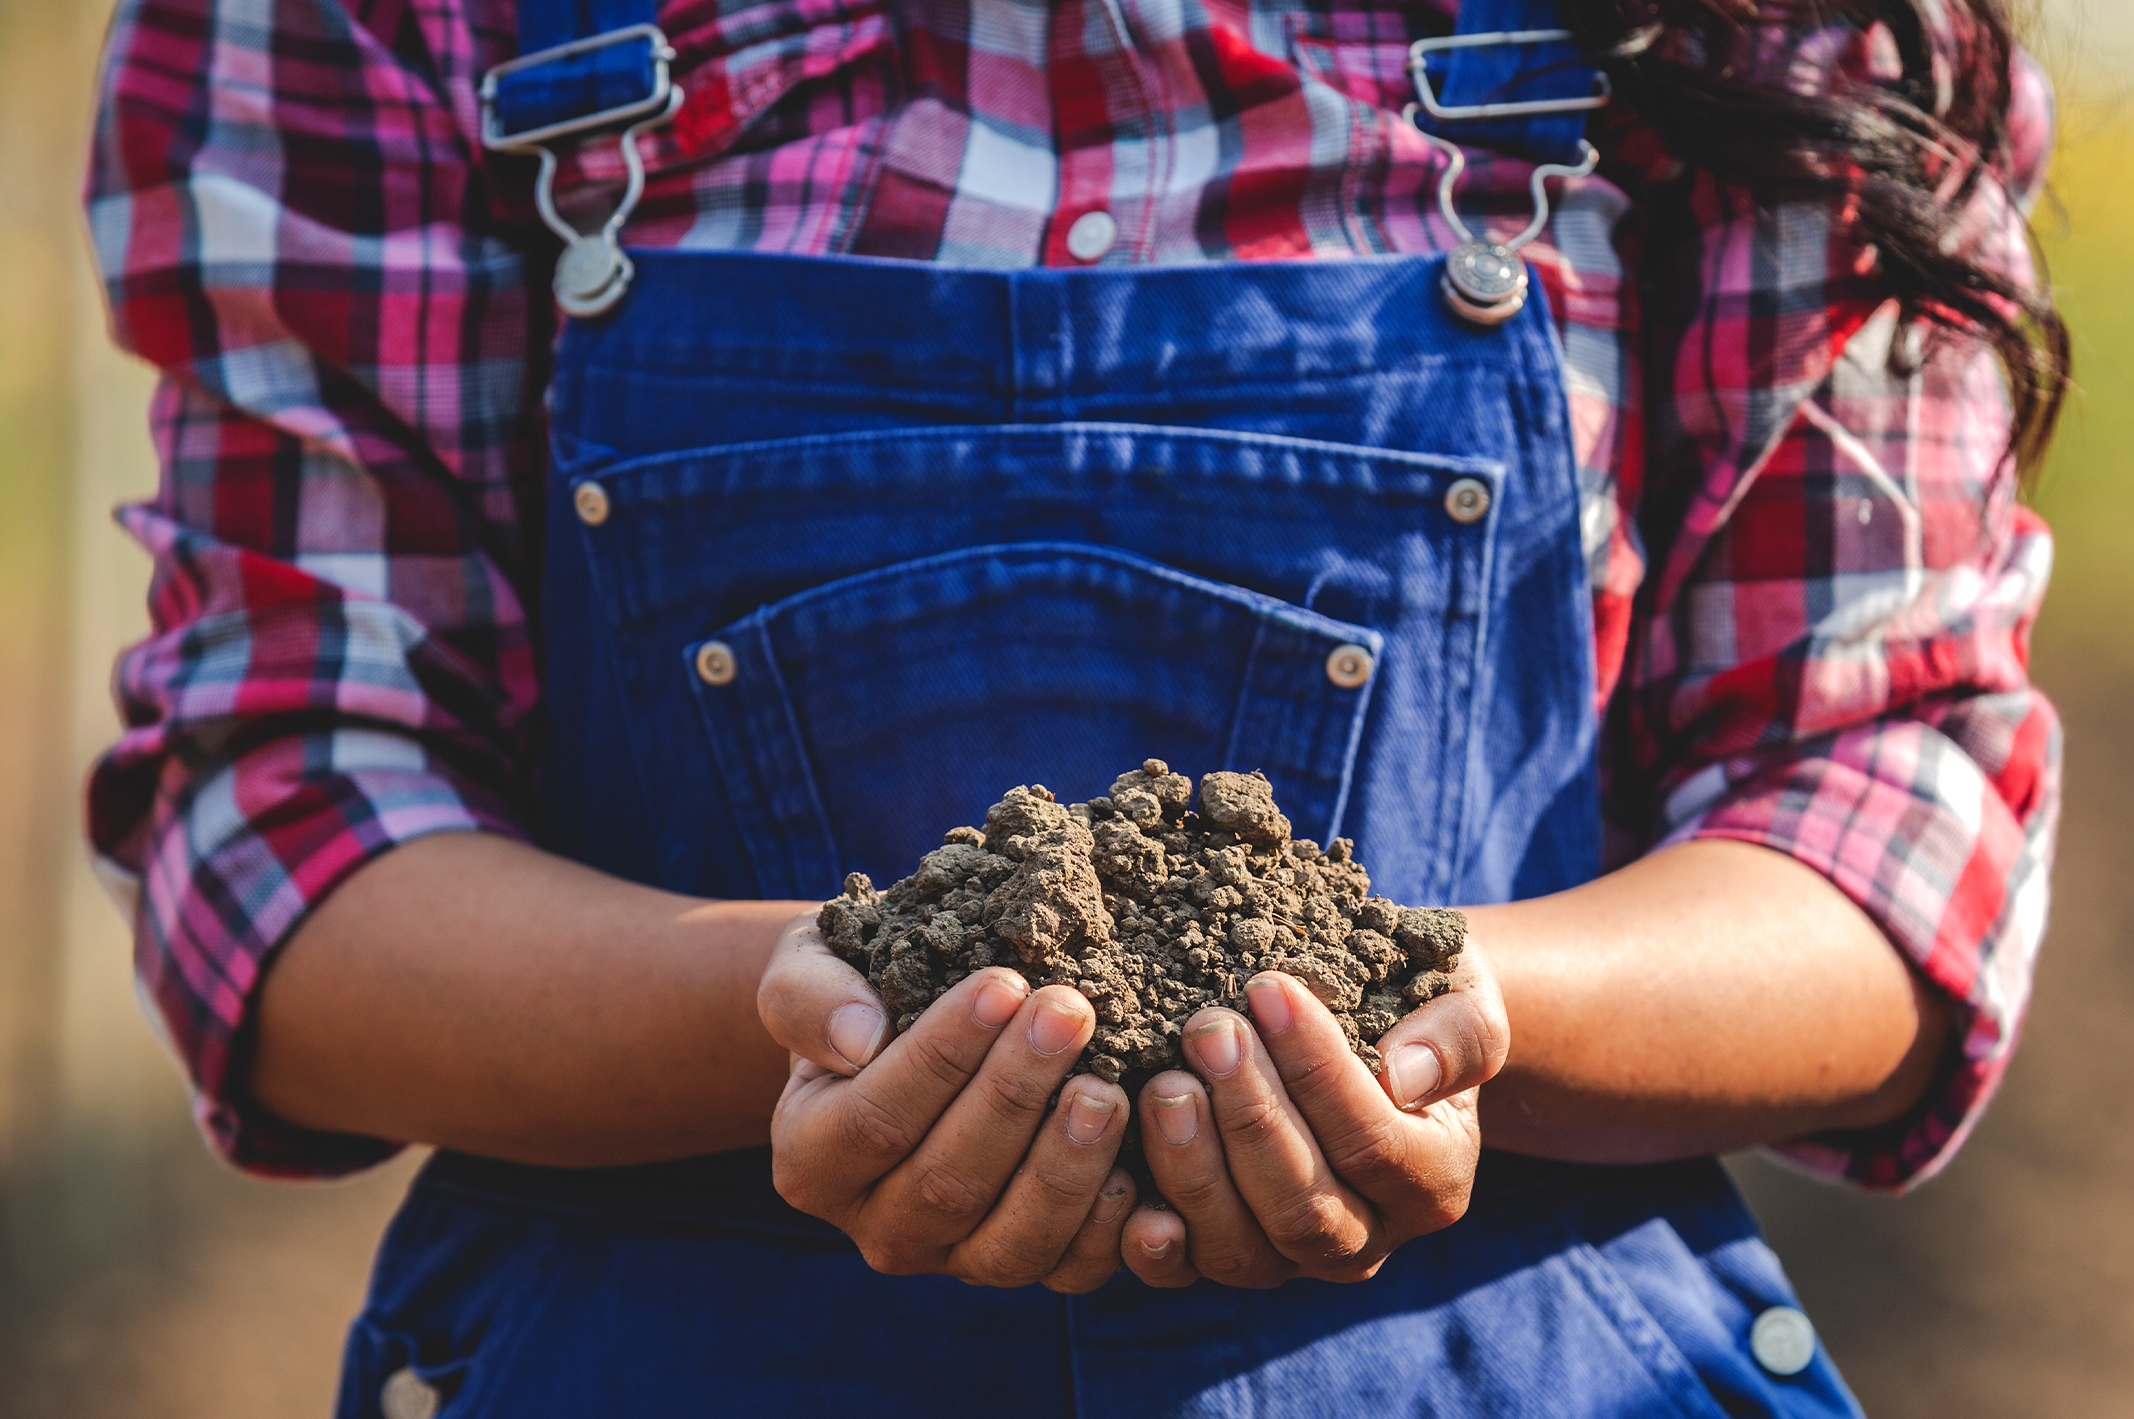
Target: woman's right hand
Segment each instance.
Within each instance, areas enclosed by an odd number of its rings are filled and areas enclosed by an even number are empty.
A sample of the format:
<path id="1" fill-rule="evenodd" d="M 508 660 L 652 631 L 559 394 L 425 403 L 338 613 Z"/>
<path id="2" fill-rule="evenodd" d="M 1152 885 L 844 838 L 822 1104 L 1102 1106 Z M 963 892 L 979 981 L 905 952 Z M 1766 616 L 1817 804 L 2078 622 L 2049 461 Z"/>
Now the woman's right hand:
<path id="1" fill-rule="evenodd" d="M 766 1029 L 792 1056 L 792 1072 L 771 1122 L 775 1186 L 791 1206 L 831 1222 L 852 1237 L 872 1268 L 890 1274 L 950 1274 L 973 1284 L 1010 1287 L 1039 1283 L 1068 1295 L 1093 1290 L 1115 1273 L 1121 1229 L 1134 1207 L 1136 1188 L 1113 1163 L 1130 1113 L 1123 1090 L 1088 1074 L 1060 1087 L 1094 1030 L 1094 1012 L 1078 991 L 1055 985 L 1032 994 L 1020 975 L 993 967 L 958 982 L 899 1037 L 866 979 L 830 951 L 811 915 L 784 928 L 759 987 L 758 1009 Z"/>

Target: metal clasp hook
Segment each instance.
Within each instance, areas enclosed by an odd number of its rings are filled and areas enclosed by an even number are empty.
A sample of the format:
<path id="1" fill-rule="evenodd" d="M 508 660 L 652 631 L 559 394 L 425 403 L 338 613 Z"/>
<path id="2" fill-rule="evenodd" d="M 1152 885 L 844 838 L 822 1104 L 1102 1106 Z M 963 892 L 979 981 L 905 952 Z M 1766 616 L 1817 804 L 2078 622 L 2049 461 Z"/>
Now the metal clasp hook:
<path id="1" fill-rule="evenodd" d="M 1545 182 L 1554 177 L 1583 177 L 1595 171 L 1600 155 L 1590 142 L 1580 141 L 1581 161 L 1576 165 L 1542 164 L 1535 167 L 1529 183 L 1535 213 L 1526 228 L 1505 244 L 1480 241 L 1458 215 L 1452 196 L 1467 163 L 1462 148 L 1418 126 L 1417 132 L 1448 159 L 1438 184 L 1437 203 L 1441 214 L 1462 243 L 1449 254 L 1440 290 L 1449 309 L 1472 324 L 1491 328 L 1506 323 L 1523 309 L 1529 286 L 1528 271 L 1517 253 L 1542 232 L 1551 213 Z M 1418 105 L 1409 104 L 1403 115 L 1411 124 Z"/>
<path id="2" fill-rule="evenodd" d="M 677 54 L 657 27 L 646 23 L 562 45 L 500 64 L 484 74 L 480 90 L 484 146 L 502 152 L 538 154 L 540 166 L 535 185 L 535 205 L 542 222 L 567 243 L 556 264 L 553 287 L 558 306 L 574 318 L 591 318 L 614 308 L 634 279 L 634 265 L 619 245 L 619 232 L 642 196 L 646 172 L 636 143 L 640 135 L 671 120 L 684 101 L 684 90 L 671 82 L 670 67 Z M 610 46 L 642 40 L 649 44 L 654 71 L 652 92 L 643 100 L 515 133 L 502 132 L 496 113 L 499 82 L 513 72 L 576 57 Z M 618 139 L 627 174 L 626 187 L 614 211 L 596 233 L 582 233 L 562 217 L 554 203 L 554 181 L 558 162 L 550 143 L 608 127 L 630 119 Z"/>
<path id="3" fill-rule="evenodd" d="M 1590 143 L 1580 139 L 1581 160 L 1577 165 L 1543 164 L 1536 167 L 1530 183 L 1535 215 L 1523 232 L 1505 244 L 1477 240 L 1456 211 L 1452 195 L 1468 161 L 1462 148 L 1430 131 L 1418 121 L 1419 110 L 1439 121 L 1495 120 L 1596 111 L 1609 103 L 1612 89 L 1606 72 L 1594 72 L 1594 92 L 1588 97 L 1454 105 L 1440 103 L 1427 71 L 1427 56 L 1433 52 L 1484 47 L 1565 44 L 1575 39 L 1571 31 L 1558 29 L 1493 32 L 1418 40 L 1410 48 L 1409 70 L 1419 99 L 1404 108 L 1402 118 L 1448 159 L 1438 185 L 1438 209 L 1462 243 L 1449 255 L 1440 290 L 1448 307 L 1463 320 L 1488 328 L 1508 322 L 1523 308 L 1529 286 L 1528 270 L 1517 253 L 1540 233 L 1551 214 L 1545 184 L 1550 177 L 1583 177 L 1596 169 L 1599 154 Z"/>

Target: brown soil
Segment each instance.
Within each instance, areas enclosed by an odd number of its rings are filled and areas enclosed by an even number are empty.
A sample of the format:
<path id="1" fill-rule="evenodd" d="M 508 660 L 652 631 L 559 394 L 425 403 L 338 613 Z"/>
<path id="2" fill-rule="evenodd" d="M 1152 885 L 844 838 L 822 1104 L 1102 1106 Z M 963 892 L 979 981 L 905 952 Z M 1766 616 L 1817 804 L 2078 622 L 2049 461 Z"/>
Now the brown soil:
<path id="1" fill-rule="evenodd" d="M 1012 788 L 989 810 L 984 828 L 955 827 L 910 876 L 879 893 L 863 873 L 847 877 L 844 894 L 825 904 L 819 921 L 834 951 L 867 974 L 904 1031 L 933 1000 L 974 971 L 999 963 L 1018 969 L 1035 988 L 1058 983 L 1078 988 L 1096 1008 L 1098 1029 L 1075 1069 L 1123 1084 L 1131 1099 L 1155 1073 L 1182 1066 L 1178 1043 L 1184 1022 L 1205 1006 L 1240 1004 L 1242 983 L 1260 970 L 1280 970 L 1301 979 L 1333 1012 L 1358 1056 L 1376 1071 L 1375 1040 L 1409 1010 L 1443 992 L 1465 936 L 1465 918 L 1453 910 L 1404 908 L 1376 895 L 1347 838 L 1324 847 L 1292 836 L 1264 775 L 1216 772 L 1203 776 L 1196 813 L 1189 780 L 1153 758 L 1115 780 L 1107 796 L 1063 806 L 1041 785 Z"/>

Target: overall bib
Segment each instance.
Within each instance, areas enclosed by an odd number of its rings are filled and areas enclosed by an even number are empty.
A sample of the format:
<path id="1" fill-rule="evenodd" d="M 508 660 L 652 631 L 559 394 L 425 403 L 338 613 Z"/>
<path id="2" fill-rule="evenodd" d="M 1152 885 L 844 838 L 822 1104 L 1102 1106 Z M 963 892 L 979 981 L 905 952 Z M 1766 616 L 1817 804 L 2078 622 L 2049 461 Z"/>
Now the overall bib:
<path id="1" fill-rule="evenodd" d="M 890 261 L 635 250 L 631 289 L 612 314 L 568 323 L 556 367 L 544 607 L 549 738 L 541 779 L 543 845 L 624 877 L 709 897 L 827 897 L 851 869 L 888 883 L 1018 782 L 1085 799 L 1152 755 L 1185 772 L 1264 769 L 1300 837 L 1351 836 L 1379 891 L 1405 904 L 1502 901 L 1572 887 L 1598 871 L 1592 625 L 1559 348 L 1541 299 L 1495 330 L 1462 324 L 1440 298 L 1441 259 L 990 272 Z M 1856 1415 L 1826 1357 L 1779 1377 L 1752 1357 L 1751 1325 L 1793 1293 L 1716 1162 L 1606 1170 L 1485 1153 L 1468 1217 L 1400 1249 L 1370 1283 L 1151 1291 L 1125 1273 L 1086 1298 L 876 1275 L 837 1231 L 784 1205 L 762 1149 L 639 1168 L 559 1171 L 438 1154 L 390 1229 L 346 1356 L 341 1416 L 978 1415 Z M 529 49 L 631 19 L 528 2 Z"/>

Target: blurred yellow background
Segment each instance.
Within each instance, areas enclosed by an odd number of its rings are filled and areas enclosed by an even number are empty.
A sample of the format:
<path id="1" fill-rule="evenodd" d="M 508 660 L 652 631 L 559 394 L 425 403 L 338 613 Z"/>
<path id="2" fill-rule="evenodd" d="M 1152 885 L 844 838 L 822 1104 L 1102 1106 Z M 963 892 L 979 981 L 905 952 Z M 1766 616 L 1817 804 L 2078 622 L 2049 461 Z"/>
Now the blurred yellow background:
<path id="1" fill-rule="evenodd" d="M 126 932 L 85 869 L 74 802 L 84 765 L 117 728 L 105 686 L 113 651 L 143 628 L 147 562 L 109 523 L 109 507 L 154 485 L 144 414 L 149 377 L 108 347 L 75 199 L 106 1 L 0 0 L 0 1415 L 279 1419 L 329 1410 L 341 1331 L 359 1303 L 369 1252 L 412 1168 L 404 1161 L 345 1184 L 263 1185 L 214 1163 L 191 1133 L 182 1085 L 133 1003 Z M 2081 385 L 2036 501 L 2059 531 L 2059 569 L 2037 640 L 2036 671 L 2066 716 L 2070 773 L 2057 902 L 2027 1039 L 1998 1104 L 1948 1175 L 1902 1202 L 1862 1197 L 1806 1181 L 1753 1157 L 1734 1164 L 1829 1345 L 1874 1416 L 2089 1416 L 2134 1410 L 2134 956 L 2134 521 L 2134 282 L 2126 271 L 2134 223 L 2134 5 L 2125 0 L 2049 0 L 2032 13 L 2028 33 L 2061 82 L 2064 114 L 2055 195 L 2038 222 L 2077 344 Z"/>

